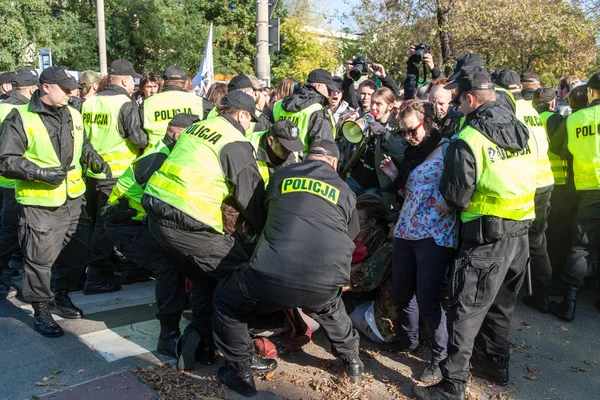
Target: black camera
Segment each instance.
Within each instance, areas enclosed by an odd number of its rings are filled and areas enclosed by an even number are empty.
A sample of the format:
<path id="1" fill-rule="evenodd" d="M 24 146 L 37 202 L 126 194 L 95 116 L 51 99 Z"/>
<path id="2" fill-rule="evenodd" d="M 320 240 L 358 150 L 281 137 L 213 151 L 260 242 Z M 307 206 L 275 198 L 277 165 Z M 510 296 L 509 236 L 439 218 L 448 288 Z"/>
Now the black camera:
<path id="1" fill-rule="evenodd" d="M 353 68 L 349 71 L 350 76 L 354 81 L 358 81 L 361 77 L 368 74 L 368 64 L 369 66 L 368 60 L 362 55 L 357 57 L 352 60 Z"/>
<path id="2" fill-rule="evenodd" d="M 424 55 L 431 52 L 431 48 L 428 44 L 424 43 L 420 43 L 415 46 L 415 51 L 411 57 L 410 56 L 410 61 L 416 64 L 420 64 L 422 62 L 423 58 Z"/>

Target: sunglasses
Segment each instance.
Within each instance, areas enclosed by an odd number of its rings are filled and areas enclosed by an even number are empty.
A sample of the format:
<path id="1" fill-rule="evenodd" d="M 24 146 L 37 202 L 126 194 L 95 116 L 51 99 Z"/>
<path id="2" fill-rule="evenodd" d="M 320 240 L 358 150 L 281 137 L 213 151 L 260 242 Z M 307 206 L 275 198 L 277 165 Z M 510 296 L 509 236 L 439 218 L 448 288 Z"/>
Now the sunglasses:
<path id="1" fill-rule="evenodd" d="M 59 86 L 62 91 L 66 94 L 67 94 L 67 95 L 72 93 L 74 89 L 68 88 L 66 88 Z"/>
<path id="2" fill-rule="evenodd" d="M 407 129 L 403 130 L 402 129 L 397 131 L 398 133 L 399 134 L 405 137 L 411 136 L 412 137 L 416 136 L 417 134 L 418 129 L 424 125 L 424 121 L 421 121 L 417 126 L 411 129 Z"/>

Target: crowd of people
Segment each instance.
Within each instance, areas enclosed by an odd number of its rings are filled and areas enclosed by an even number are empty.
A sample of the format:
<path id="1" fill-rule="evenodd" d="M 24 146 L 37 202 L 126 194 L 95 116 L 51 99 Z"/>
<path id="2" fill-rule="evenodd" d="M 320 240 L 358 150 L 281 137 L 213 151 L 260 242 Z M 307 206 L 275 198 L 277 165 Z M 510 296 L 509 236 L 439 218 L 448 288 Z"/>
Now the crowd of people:
<path id="1" fill-rule="evenodd" d="M 90 70 L 82 73 L 78 82 L 62 67 L 49 67 L 39 74 L 28 67 L 0 75 L 0 188 L 2 195 L 0 239 L 1 296 L 6 298 L 18 295 L 34 307 L 34 330 L 51 339 L 64 333 L 51 314 L 76 319 L 85 317 L 68 294 L 78 289 L 87 295 L 119 291 L 124 284 L 155 278 L 157 315 L 161 327 L 157 351 L 176 358 L 179 371 L 215 363 L 221 353 L 226 363 L 217 373 L 222 383 L 246 397 L 257 393 L 253 375 L 273 371 L 278 349 L 301 349 L 316 329 L 322 329 L 353 383 L 360 382 L 364 367 L 359 355 L 360 335 L 387 350 L 411 352 L 428 342 L 432 357 L 418 379 L 430 385 L 413 388 L 418 399 L 462 399 L 471 373 L 503 386 L 509 383 L 509 331 L 519 292 L 525 283 L 524 304 L 567 321 L 574 321 L 578 291 L 592 280 L 600 233 L 600 72 L 583 81 L 572 75 L 561 79 L 556 88 L 542 86 L 538 74 L 488 70 L 479 56 L 467 53 L 443 74 L 430 53 L 412 57 L 420 46 L 411 46 L 402 89 L 380 64 L 371 64 L 358 85 L 354 61 L 348 61 L 343 78 L 317 68 L 302 83 L 287 77 L 272 91 L 253 76 L 239 75 L 226 82 L 214 82 L 204 97 L 195 93 L 185 70 L 173 65 L 158 73 L 139 74 L 128 60 L 114 60 L 105 78 Z M 193 310 L 190 322 L 182 334 L 179 323 L 186 308 Z"/>

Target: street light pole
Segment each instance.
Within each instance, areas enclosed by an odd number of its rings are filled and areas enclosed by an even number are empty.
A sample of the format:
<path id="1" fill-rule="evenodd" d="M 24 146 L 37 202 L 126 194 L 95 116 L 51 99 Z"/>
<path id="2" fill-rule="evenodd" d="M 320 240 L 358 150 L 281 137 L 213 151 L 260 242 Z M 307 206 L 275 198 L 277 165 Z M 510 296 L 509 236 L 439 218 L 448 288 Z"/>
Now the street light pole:
<path id="1" fill-rule="evenodd" d="M 269 43 L 269 0 L 257 0 L 257 15 L 256 19 L 257 29 L 257 41 L 256 72 L 257 78 L 265 82 L 267 86 L 270 86 L 270 66 Z"/>
<path id="2" fill-rule="evenodd" d="M 104 4 L 104 0 L 97 0 L 97 19 L 98 41 L 100 68 L 101 75 L 103 76 L 107 75 L 107 65 L 106 50 L 105 27 Z"/>

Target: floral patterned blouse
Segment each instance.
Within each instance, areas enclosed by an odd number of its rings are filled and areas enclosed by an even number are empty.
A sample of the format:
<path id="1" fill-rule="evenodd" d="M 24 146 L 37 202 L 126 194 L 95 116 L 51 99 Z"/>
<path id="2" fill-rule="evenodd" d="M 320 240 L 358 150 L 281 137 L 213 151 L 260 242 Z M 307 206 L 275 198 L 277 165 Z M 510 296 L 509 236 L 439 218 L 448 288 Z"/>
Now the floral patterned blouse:
<path id="1" fill-rule="evenodd" d="M 429 238 L 433 238 L 438 246 L 457 248 L 458 227 L 457 214 L 453 213 L 439 215 L 435 210 L 436 202 L 444 200 L 439 190 L 439 185 L 443 168 L 443 150 L 438 155 L 426 160 L 416 168 L 410 172 L 406 185 L 406 196 L 395 229 L 395 237 L 408 240 L 419 240 Z"/>

